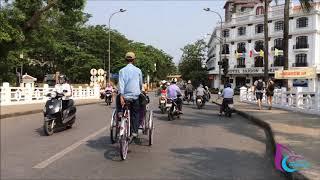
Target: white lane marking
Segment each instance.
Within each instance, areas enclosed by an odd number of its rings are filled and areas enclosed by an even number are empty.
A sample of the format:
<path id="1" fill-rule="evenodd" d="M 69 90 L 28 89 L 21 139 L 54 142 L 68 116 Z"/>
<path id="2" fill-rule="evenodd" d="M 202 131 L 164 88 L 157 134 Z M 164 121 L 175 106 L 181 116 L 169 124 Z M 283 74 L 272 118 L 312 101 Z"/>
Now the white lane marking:
<path id="1" fill-rule="evenodd" d="M 44 168 L 62 157 L 68 153 L 72 151 L 85 142 L 86 142 L 92 138 L 103 132 L 107 130 L 107 126 L 103 128 L 90 135 L 83 139 L 82 139 L 75 143 L 69 146 L 63 150 L 54 155 L 48 159 L 44 161 L 43 161 L 38 164 L 32 167 L 35 168 L 40 169 Z"/>

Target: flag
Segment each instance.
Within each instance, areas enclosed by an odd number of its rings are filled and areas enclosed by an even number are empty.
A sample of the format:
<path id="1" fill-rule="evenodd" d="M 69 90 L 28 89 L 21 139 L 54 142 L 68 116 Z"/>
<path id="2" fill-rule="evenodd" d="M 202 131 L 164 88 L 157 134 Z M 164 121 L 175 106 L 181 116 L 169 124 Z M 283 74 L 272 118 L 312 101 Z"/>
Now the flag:
<path id="1" fill-rule="evenodd" d="M 253 53 L 251 49 L 249 52 L 249 57 L 252 57 L 253 55 Z"/>
<path id="2" fill-rule="evenodd" d="M 242 57 L 245 58 L 246 57 L 246 53 L 242 53 Z"/>
<path id="3" fill-rule="evenodd" d="M 264 51 L 262 50 L 260 50 L 259 54 L 262 58 L 264 55 Z"/>
<path id="4" fill-rule="evenodd" d="M 237 50 L 235 51 L 236 57 L 237 58 L 239 58 L 239 54 Z"/>
<path id="5" fill-rule="evenodd" d="M 275 48 L 275 56 L 283 55 L 283 50 L 278 50 L 280 49 Z"/>

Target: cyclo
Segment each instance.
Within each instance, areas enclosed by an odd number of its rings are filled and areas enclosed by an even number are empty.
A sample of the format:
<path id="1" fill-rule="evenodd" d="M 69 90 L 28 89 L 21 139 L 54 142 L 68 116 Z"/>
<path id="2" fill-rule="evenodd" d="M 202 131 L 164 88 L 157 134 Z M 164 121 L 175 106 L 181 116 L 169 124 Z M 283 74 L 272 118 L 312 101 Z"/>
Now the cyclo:
<path id="1" fill-rule="evenodd" d="M 110 139 L 112 144 L 118 142 L 120 146 L 119 150 L 120 152 L 121 159 L 124 160 L 126 159 L 129 145 L 131 140 L 131 132 L 130 127 L 131 129 L 130 112 L 130 104 L 131 104 L 130 100 L 126 100 L 125 105 L 123 108 L 122 112 L 117 112 L 117 109 L 113 110 L 112 115 L 110 126 Z M 153 117 L 153 111 L 149 110 L 148 106 L 149 100 L 146 101 L 148 101 L 146 105 L 140 107 L 140 118 L 139 135 L 146 135 L 148 138 L 148 144 L 150 147 L 153 143 L 154 125 L 152 117 Z"/>

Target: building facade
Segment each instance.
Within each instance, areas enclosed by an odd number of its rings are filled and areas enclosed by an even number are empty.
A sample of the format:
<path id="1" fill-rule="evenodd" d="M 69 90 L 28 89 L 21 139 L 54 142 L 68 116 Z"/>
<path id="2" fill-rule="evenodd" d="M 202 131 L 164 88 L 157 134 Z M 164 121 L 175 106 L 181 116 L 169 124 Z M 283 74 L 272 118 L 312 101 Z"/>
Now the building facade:
<path id="1" fill-rule="evenodd" d="M 219 88 L 219 68 L 218 63 L 219 59 L 220 43 L 222 43 L 222 60 L 225 59 L 229 65 L 229 70 L 227 78 L 234 88 L 246 85 L 251 86 L 256 79 L 263 78 L 264 60 L 263 60 L 264 46 L 264 9 L 263 4 L 259 1 L 251 1 L 246 4 L 242 2 L 235 5 L 234 1 L 227 1 L 225 8 L 227 13 L 221 30 L 219 24 L 215 29 L 209 41 L 208 45 L 209 49 L 207 62 L 208 74 L 211 87 Z M 302 86 L 314 91 L 320 82 L 320 1 L 313 4 L 313 9 L 307 13 L 302 10 L 300 6 L 290 5 L 289 38 L 289 69 L 308 67 L 315 67 L 317 72 L 317 79 L 289 80 L 289 87 Z M 269 47 L 268 51 L 269 67 L 269 76 L 273 78 L 275 70 L 283 70 L 284 61 L 283 56 L 283 46 L 282 42 L 283 36 L 283 11 L 284 5 L 277 5 L 275 6 L 270 6 L 269 13 Z M 282 86 L 282 80 L 277 80 L 277 85 Z M 231 2 L 233 3 L 232 9 L 229 7 Z M 224 79 L 222 71 L 221 72 L 222 79 Z"/>

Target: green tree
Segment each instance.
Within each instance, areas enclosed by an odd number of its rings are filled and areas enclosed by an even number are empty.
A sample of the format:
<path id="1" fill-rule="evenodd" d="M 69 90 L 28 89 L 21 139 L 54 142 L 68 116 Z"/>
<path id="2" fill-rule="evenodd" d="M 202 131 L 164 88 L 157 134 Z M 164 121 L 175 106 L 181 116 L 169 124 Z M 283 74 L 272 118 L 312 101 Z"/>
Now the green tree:
<path id="1" fill-rule="evenodd" d="M 193 85 L 196 86 L 200 83 L 206 84 L 207 82 L 207 73 L 206 69 L 202 67 L 206 57 L 205 56 L 206 44 L 203 40 L 199 40 L 194 43 L 190 44 L 188 44 L 183 48 L 181 49 L 183 53 L 181 58 L 181 62 L 180 62 L 178 67 L 183 79 L 186 80 L 191 80 Z"/>

